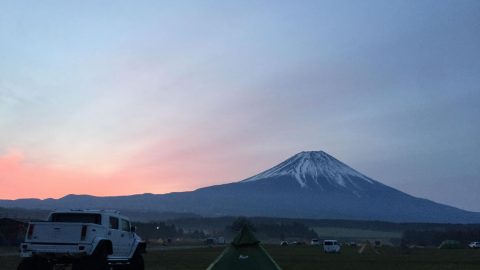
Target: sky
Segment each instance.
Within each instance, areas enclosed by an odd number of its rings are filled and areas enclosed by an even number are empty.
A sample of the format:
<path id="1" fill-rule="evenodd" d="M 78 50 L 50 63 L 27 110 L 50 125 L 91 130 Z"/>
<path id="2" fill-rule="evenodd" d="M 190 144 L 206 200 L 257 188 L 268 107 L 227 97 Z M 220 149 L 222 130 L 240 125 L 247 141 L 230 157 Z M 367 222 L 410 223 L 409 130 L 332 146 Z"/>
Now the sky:
<path id="1" fill-rule="evenodd" d="M 68 194 L 117 195 L 186 191 L 210 185 L 239 181 L 269 168 L 301 151 L 323 150 L 371 178 L 410 194 L 473 211 L 480 211 L 480 33 L 480 0 L 333 1 L 65 1 L 19 1 L 0 1 L 0 199 L 63 197 Z"/>

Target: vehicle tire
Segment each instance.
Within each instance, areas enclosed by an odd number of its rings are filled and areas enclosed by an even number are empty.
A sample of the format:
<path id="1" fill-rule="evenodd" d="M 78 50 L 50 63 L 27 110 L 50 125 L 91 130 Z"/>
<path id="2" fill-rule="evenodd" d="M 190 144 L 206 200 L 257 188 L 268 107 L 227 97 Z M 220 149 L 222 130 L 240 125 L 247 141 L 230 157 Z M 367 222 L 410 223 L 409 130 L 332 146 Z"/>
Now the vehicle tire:
<path id="1" fill-rule="evenodd" d="M 53 265 L 46 259 L 42 258 L 38 258 L 36 261 L 36 270 L 51 270 L 53 269 Z"/>
<path id="2" fill-rule="evenodd" d="M 92 266 L 91 258 L 89 257 L 85 257 L 78 260 L 72 264 L 72 270 L 90 270 Z"/>
<path id="3" fill-rule="evenodd" d="M 76 262 L 72 265 L 72 270 L 108 270 L 109 268 L 107 257 L 108 255 L 108 251 L 106 245 L 102 245 L 97 247 L 93 254 L 87 257 L 81 259 Z"/>
<path id="4" fill-rule="evenodd" d="M 17 265 L 17 270 L 34 270 L 35 268 L 34 259 L 31 257 L 26 258 L 22 259 L 18 266 Z"/>
<path id="5" fill-rule="evenodd" d="M 130 262 L 130 265 L 129 270 L 144 270 L 144 261 L 143 257 L 141 253 L 135 252 L 135 253 L 132 258 Z"/>
<path id="6" fill-rule="evenodd" d="M 107 270 L 109 269 L 107 256 L 108 258 L 108 251 L 106 245 L 101 245 L 103 246 L 99 246 L 95 251 L 93 255 L 88 258 L 88 262 L 89 270 Z"/>
<path id="7" fill-rule="evenodd" d="M 82 264 L 78 261 L 72 264 L 72 268 L 70 269 L 75 270 L 83 270 L 84 268 Z"/>
<path id="8" fill-rule="evenodd" d="M 24 258 L 20 263 L 17 268 L 17 270 L 52 270 L 53 266 L 46 259 L 37 257 L 30 257 L 28 258 Z"/>

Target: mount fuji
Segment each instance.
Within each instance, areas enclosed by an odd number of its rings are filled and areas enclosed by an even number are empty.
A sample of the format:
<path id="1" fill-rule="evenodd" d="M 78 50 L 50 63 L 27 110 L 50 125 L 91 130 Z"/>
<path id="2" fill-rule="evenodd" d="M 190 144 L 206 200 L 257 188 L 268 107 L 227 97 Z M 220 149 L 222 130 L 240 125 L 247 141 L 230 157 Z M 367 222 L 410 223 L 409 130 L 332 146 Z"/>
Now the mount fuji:
<path id="1" fill-rule="evenodd" d="M 109 208 L 140 211 L 191 213 L 206 216 L 219 216 L 234 215 L 300 218 L 375 220 L 401 222 L 480 223 L 480 213 L 467 211 L 412 196 L 385 185 L 366 176 L 326 153 L 322 151 L 310 151 L 299 153 L 272 168 L 244 180 L 232 183 L 201 188 L 193 191 L 162 194 L 142 194 L 127 196 L 105 197 L 97 197 L 85 195 L 69 195 L 59 199 L 40 200 L 36 199 L 0 200 L 0 206 L 7 207 L 38 208 L 42 209 L 65 208 Z"/>

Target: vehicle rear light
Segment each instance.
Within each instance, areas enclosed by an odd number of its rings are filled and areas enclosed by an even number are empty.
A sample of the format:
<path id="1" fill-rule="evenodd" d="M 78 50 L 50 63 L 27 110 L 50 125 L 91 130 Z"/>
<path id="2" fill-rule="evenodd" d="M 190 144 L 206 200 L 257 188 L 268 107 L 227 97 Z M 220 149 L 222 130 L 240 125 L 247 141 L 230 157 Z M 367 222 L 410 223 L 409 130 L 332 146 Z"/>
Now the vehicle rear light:
<path id="1" fill-rule="evenodd" d="M 28 228 L 27 235 L 27 239 L 31 239 L 32 237 L 35 225 L 34 224 L 30 224 Z"/>
<path id="2" fill-rule="evenodd" d="M 87 231 L 87 226 L 85 225 L 83 225 L 81 231 L 81 241 L 85 240 Z"/>

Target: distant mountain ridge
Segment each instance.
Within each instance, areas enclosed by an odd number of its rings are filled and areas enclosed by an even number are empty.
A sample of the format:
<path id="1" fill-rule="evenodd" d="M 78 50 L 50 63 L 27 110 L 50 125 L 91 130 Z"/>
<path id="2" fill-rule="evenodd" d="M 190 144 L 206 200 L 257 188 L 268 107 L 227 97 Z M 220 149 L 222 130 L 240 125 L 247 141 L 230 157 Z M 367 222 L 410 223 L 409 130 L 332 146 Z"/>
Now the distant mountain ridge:
<path id="1" fill-rule="evenodd" d="M 234 215 L 280 217 L 297 218 L 376 220 L 398 222 L 480 223 L 480 213 L 467 211 L 412 196 L 385 185 L 362 174 L 323 151 L 310 151 L 299 153 L 272 168 L 244 180 L 238 182 L 201 188 L 193 191 L 162 194 L 141 194 L 126 196 L 100 197 L 85 195 L 68 195 L 62 198 L 41 200 L 35 199 L 0 200 L 0 207 L 14 207 L 47 209 L 70 208 L 109 208 L 133 211 L 150 211 L 184 213 L 206 216 L 219 216 Z"/>

